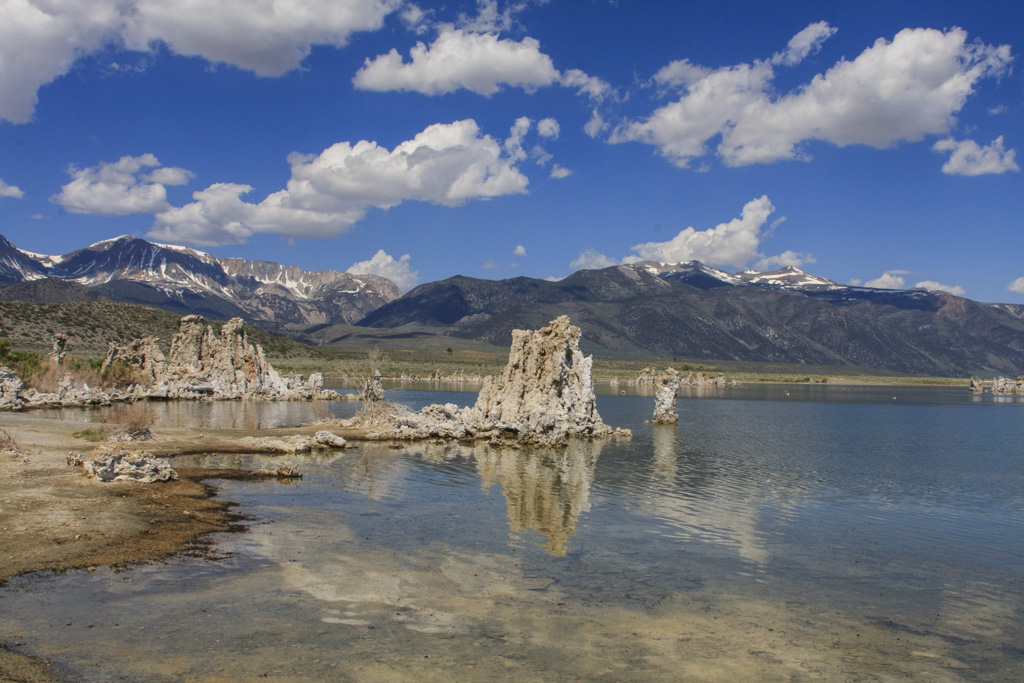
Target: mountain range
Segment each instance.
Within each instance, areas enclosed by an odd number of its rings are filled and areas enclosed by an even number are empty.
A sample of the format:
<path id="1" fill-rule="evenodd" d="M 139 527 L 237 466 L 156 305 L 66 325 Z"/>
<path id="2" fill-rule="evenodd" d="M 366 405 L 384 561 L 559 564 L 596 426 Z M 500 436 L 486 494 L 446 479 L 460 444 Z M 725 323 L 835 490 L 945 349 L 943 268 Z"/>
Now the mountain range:
<path id="1" fill-rule="evenodd" d="M 51 256 L 22 251 L 0 236 L 0 286 L 0 299 L 47 301 L 101 297 L 159 307 L 179 314 L 198 313 L 211 318 L 243 317 L 250 323 L 306 342 L 325 343 L 351 336 L 351 327 L 407 330 L 412 338 L 432 334 L 482 341 L 507 348 L 512 329 L 537 328 L 560 314 L 568 314 L 583 331 L 583 350 L 605 357 L 743 361 L 860 366 L 914 374 L 955 376 L 1024 374 L 1024 305 L 981 303 L 940 291 L 883 289 L 848 286 L 790 267 L 768 272 L 747 271 L 731 274 L 694 261 L 670 264 L 649 261 L 578 272 L 557 282 L 523 277 L 497 281 L 458 276 L 418 286 L 404 295 L 386 278 L 333 271 L 312 272 L 271 262 L 215 257 L 200 251 L 126 236 L 100 242 L 70 254 Z"/>
<path id="2" fill-rule="evenodd" d="M 183 315 L 195 313 L 214 319 L 241 317 L 249 321 L 265 321 L 281 323 L 354 323 L 379 306 L 399 297 L 401 292 L 393 282 L 377 275 L 357 275 L 333 270 L 308 271 L 271 262 L 232 258 L 218 259 L 207 253 L 185 247 L 155 243 L 129 236 L 105 240 L 65 255 L 44 255 L 20 250 L 0 235 L 0 284 L 28 283 L 29 287 L 20 287 L 25 297 L 30 289 L 53 291 L 54 287 L 41 287 L 39 282 L 53 278 L 81 285 L 93 293 L 113 300 L 150 305 Z"/>
<path id="3" fill-rule="evenodd" d="M 512 328 L 536 328 L 559 314 L 567 313 L 583 331 L 582 347 L 588 352 L 610 357 L 645 357 L 860 366 L 914 374 L 953 376 L 1024 373 L 1024 305 L 981 303 L 947 293 L 920 289 L 894 290 L 845 286 L 791 267 L 764 273 L 747 271 L 732 275 L 696 262 L 673 264 L 643 262 L 594 270 L 581 270 L 558 282 L 521 278 L 495 282 L 459 276 L 421 286 L 371 312 L 358 324 L 373 327 L 435 328 L 457 336 L 507 345 Z"/>

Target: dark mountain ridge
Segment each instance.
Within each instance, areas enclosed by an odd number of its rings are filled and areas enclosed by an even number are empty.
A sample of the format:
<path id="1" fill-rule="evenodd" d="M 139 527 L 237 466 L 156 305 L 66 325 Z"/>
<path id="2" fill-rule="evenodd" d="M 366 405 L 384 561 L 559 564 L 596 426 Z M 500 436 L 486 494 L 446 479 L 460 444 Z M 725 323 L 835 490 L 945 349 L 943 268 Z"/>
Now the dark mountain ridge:
<path id="1" fill-rule="evenodd" d="M 358 325 L 383 328 L 430 327 L 451 335 L 507 347 L 512 329 L 534 328 L 565 312 L 583 331 L 582 347 L 588 352 L 611 357 L 647 357 L 864 366 L 912 374 L 956 376 L 1024 373 L 1024 320 L 1004 305 L 983 304 L 942 292 L 847 287 L 791 268 L 764 274 L 732 276 L 698 264 L 637 264 L 578 272 L 558 282 L 519 278 L 496 282 L 460 276 L 420 286 L 367 315 Z"/>
<path id="2" fill-rule="evenodd" d="M 942 292 L 851 287 L 789 267 L 767 272 L 746 271 L 730 274 L 695 261 L 671 264 L 647 262 L 577 272 L 558 282 L 521 277 L 498 281 L 459 276 L 418 286 L 404 296 L 385 278 L 329 271 L 312 272 L 271 262 L 215 257 L 197 250 L 127 237 L 106 240 L 60 257 L 24 252 L 0 236 L 0 285 L 0 299 L 41 302 L 96 298 L 150 305 L 182 315 L 195 312 L 216 320 L 238 316 L 255 325 L 308 340 L 303 329 L 348 325 L 409 331 L 414 337 L 436 333 L 508 348 L 512 329 L 536 328 L 565 313 L 583 330 L 583 349 L 607 357 L 738 361 L 860 366 L 914 374 L 958 376 L 1024 374 L 1024 305 L 980 303 Z"/>

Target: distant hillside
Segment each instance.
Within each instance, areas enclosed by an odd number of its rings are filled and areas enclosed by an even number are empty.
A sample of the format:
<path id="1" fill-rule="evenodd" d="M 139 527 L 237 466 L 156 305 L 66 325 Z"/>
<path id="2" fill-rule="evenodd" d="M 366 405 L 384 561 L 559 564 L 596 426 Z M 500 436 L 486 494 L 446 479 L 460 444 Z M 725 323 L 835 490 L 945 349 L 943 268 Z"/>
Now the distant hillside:
<path id="1" fill-rule="evenodd" d="M 73 282 L 51 277 L 42 279 L 15 283 L 0 288 L 0 301 L 14 301 L 48 303 L 75 301 L 93 301 L 105 299 L 103 295 L 87 287 Z"/>
<path id="2" fill-rule="evenodd" d="M 368 315 L 358 324 L 380 328 L 427 329 L 507 347 L 513 328 L 536 328 L 559 314 L 568 314 L 582 330 L 584 351 L 615 358 L 661 358 L 857 366 L 913 374 L 948 376 L 1024 374 L 1024 320 L 1004 306 L 980 303 L 941 292 L 888 290 L 844 286 L 791 269 L 765 274 L 732 276 L 695 264 L 644 264 L 580 271 L 558 282 L 518 278 L 498 282 L 459 277 L 422 285 Z"/>
<path id="3" fill-rule="evenodd" d="M 49 302 L 18 302 L 0 301 L 0 338 L 8 338 L 15 348 L 37 351 L 50 351 L 55 333 L 62 333 L 68 336 L 68 347 L 74 354 L 86 357 L 101 357 L 105 355 L 110 341 L 122 343 L 138 338 L 152 336 L 160 338 L 166 351 L 173 335 L 178 332 L 180 316 L 158 309 L 122 302 L 99 300 L 95 301 Z M 315 359 L 324 356 L 321 352 L 292 340 L 270 334 L 258 329 L 246 327 L 246 333 L 252 342 L 260 344 L 271 358 Z M 210 321 L 217 330 L 223 321 Z"/>
<path id="4" fill-rule="evenodd" d="M 369 349 L 374 347 L 386 350 L 401 349 L 425 351 L 430 350 L 463 350 L 489 353 L 508 354 L 508 348 L 495 346 L 485 342 L 448 335 L 428 329 L 399 329 L 373 328 L 348 325 L 304 325 L 298 324 L 268 325 L 260 324 L 261 328 L 275 335 L 286 337 L 311 346 L 320 347 Z"/>

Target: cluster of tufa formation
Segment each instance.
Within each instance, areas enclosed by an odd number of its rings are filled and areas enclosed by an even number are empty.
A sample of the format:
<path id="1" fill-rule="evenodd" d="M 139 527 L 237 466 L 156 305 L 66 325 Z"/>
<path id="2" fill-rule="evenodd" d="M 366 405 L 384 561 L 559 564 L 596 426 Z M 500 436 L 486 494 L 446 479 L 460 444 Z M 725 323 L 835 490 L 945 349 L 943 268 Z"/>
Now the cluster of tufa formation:
<path id="1" fill-rule="evenodd" d="M 597 437 L 615 434 L 628 435 L 628 430 L 615 430 L 604 424 L 597 412 L 591 374 L 592 358 L 583 356 L 579 348 L 580 329 L 570 324 L 568 316 L 560 316 L 538 331 L 515 330 L 507 364 L 499 377 L 486 379 L 474 407 L 460 408 L 453 404 L 428 406 L 418 413 L 385 414 L 379 436 L 415 439 L 430 438 L 486 439 L 511 444 L 564 445 L 570 437 Z"/>
<path id="2" fill-rule="evenodd" d="M 111 343 L 101 372 L 116 361 L 122 361 L 138 369 L 149 386 L 141 386 L 136 389 L 147 398 L 190 399 L 207 397 L 217 399 L 265 399 L 269 400 L 334 399 L 337 393 L 323 390 L 323 376 L 316 372 L 307 379 L 302 376 L 282 376 L 267 362 L 262 347 L 249 343 L 242 328 L 243 320 L 234 318 L 223 325 L 218 335 L 198 314 L 181 318 L 179 333 L 172 338 L 169 354 L 165 358 L 156 338 L 137 339 L 125 344 Z"/>
<path id="3" fill-rule="evenodd" d="M 970 380 L 969 391 L 973 393 L 981 393 L 990 392 L 994 394 L 1024 394 L 1024 376 L 1019 376 L 1014 380 L 1000 376 L 994 379 L 990 388 L 984 385 L 984 381 L 973 375 Z"/>
<path id="4" fill-rule="evenodd" d="M 701 371 L 689 371 L 684 375 L 679 375 L 679 384 L 685 386 L 726 386 L 727 381 L 724 375 L 714 375 L 710 373 Z M 642 369 L 635 379 L 628 381 L 629 384 L 641 386 L 658 386 L 662 373 L 652 366 Z"/>

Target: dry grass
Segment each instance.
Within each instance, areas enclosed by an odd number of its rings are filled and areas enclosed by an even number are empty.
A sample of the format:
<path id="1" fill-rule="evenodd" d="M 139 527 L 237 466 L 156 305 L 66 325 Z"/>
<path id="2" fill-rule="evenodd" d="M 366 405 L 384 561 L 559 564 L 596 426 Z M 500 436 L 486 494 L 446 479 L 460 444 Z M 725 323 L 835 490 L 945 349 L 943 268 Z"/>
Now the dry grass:
<path id="1" fill-rule="evenodd" d="M 111 414 L 116 426 L 109 436 L 107 440 L 124 441 L 148 440 L 153 438 L 151 427 L 153 423 L 153 416 L 151 411 L 142 404 L 137 403 L 118 409 Z"/>
<path id="2" fill-rule="evenodd" d="M 310 404 L 310 411 L 312 418 L 311 422 L 314 424 L 327 423 L 332 421 L 336 418 L 326 403 L 315 401 Z"/>
<path id="3" fill-rule="evenodd" d="M 408 408 L 402 405 L 388 401 L 366 402 L 361 409 L 357 410 L 352 419 L 352 426 L 360 427 L 390 426 L 395 424 L 398 419 L 409 412 Z"/>
<path id="4" fill-rule="evenodd" d="M 5 429 L 0 428 L 0 451 L 7 451 L 16 453 L 20 453 L 20 449 L 13 435 Z"/>

